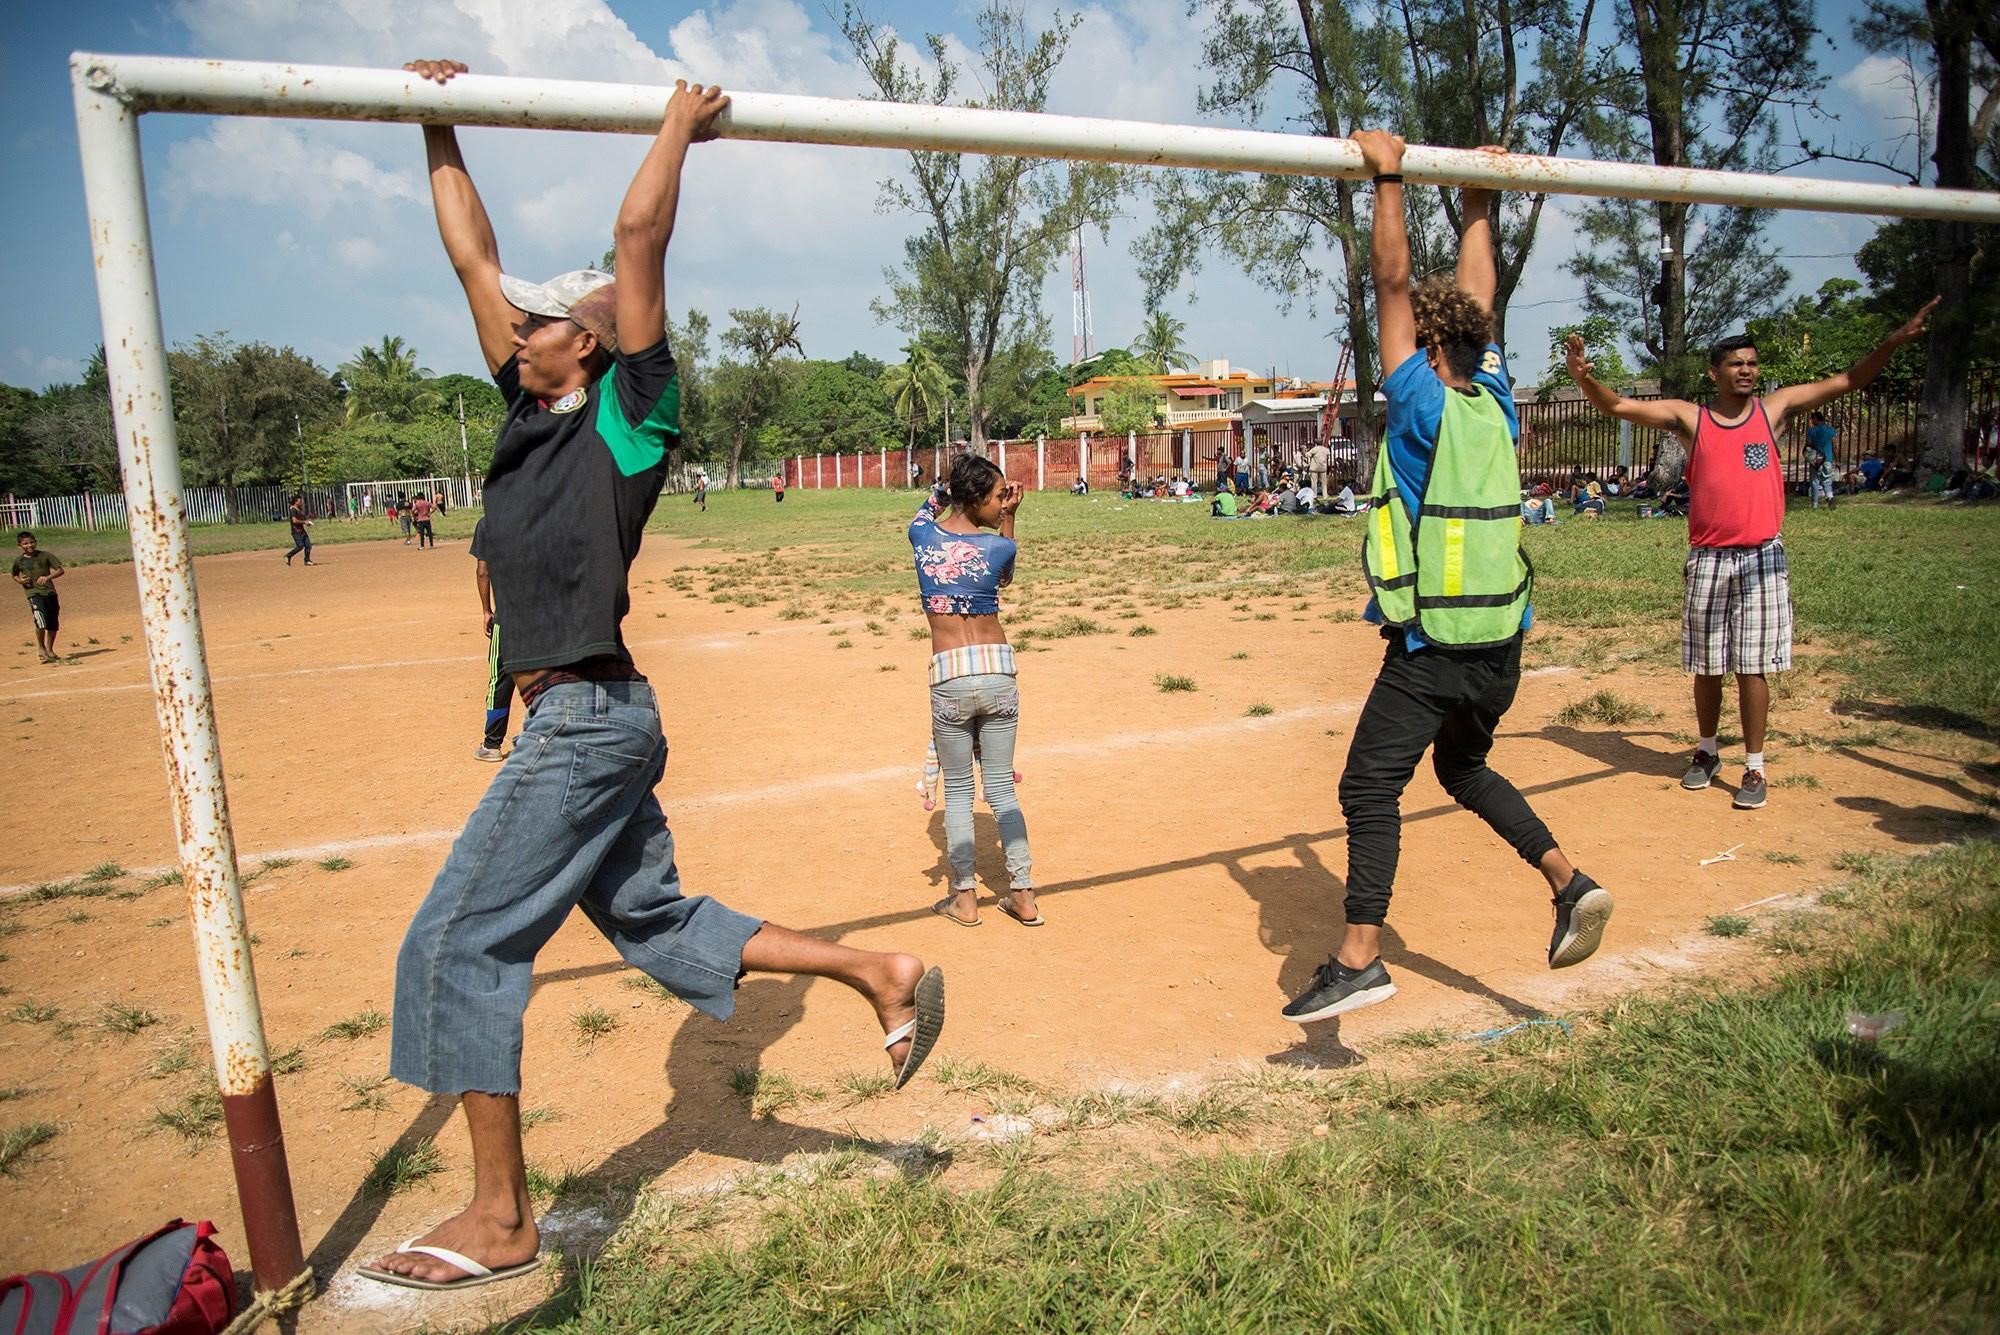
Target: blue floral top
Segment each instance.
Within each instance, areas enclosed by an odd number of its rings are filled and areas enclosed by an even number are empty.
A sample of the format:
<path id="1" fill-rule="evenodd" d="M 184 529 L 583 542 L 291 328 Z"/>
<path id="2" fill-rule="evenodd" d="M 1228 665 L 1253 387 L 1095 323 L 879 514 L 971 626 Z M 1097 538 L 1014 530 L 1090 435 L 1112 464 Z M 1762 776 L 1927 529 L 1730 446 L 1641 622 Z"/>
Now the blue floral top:
<path id="1" fill-rule="evenodd" d="M 907 531 L 914 553 L 921 605 L 930 614 L 990 615 L 999 613 L 999 588 L 1011 582 L 1017 546 L 1013 539 L 983 531 L 971 534 L 947 533 L 936 521 L 944 506 L 945 493 L 942 486 L 935 488 L 919 508 Z"/>

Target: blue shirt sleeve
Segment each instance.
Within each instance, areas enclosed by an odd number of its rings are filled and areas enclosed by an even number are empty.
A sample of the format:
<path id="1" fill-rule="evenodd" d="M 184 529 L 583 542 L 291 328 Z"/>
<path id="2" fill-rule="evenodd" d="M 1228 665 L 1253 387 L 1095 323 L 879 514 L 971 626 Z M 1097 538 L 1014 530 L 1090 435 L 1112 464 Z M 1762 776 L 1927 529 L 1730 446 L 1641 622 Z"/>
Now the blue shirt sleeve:
<path id="1" fill-rule="evenodd" d="M 1414 521 L 1419 512 L 1439 434 L 1446 389 L 1420 350 L 1412 354 L 1387 377 L 1382 388 L 1386 400 L 1385 435 L 1393 478 L 1404 505 Z"/>
<path id="2" fill-rule="evenodd" d="M 1504 352 L 1498 344 L 1489 344 L 1482 356 L 1480 368 L 1473 377 L 1474 383 L 1487 389 L 1500 403 L 1509 425 L 1510 433 L 1518 446 L 1520 429 L 1517 410 L 1512 396 L 1511 385 L 1506 369 Z"/>

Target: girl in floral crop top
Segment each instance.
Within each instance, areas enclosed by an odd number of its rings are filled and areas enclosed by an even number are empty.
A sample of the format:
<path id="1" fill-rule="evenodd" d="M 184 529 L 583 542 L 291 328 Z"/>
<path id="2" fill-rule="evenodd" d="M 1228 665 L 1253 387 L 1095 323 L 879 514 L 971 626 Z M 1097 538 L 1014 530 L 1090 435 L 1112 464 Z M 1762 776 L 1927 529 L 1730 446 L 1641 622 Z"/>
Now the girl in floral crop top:
<path id="1" fill-rule="evenodd" d="M 921 605 L 926 613 L 938 616 L 998 616 L 1000 588 L 1011 582 L 1017 546 L 1011 534 L 1023 490 L 1019 485 L 1002 483 L 991 497 L 981 497 L 964 506 L 954 506 L 946 528 L 938 521 L 950 502 L 949 481 L 940 481 L 916 512 L 907 534 L 914 550 Z"/>
<path id="2" fill-rule="evenodd" d="M 1013 655 L 999 620 L 999 589 L 1012 581 L 1017 551 L 1013 527 L 1025 488 L 1006 482 L 998 467 L 982 456 L 968 455 L 955 460 L 948 475 L 919 508 L 909 528 L 921 603 L 930 624 L 933 654 L 930 672 L 932 744 L 944 788 L 946 848 L 952 875 L 952 894 L 932 906 L 936 913 L 964 926 L 979 925 L 972 814 L 976 770 L 999 829 L 1010 879 L 1008 891 L 999 896 L 999 910 L 1027 927 L 1044 922 L 1035 902 L 1025 821 L 1015 793 L 1014 748 L 1020 705 Z"/>

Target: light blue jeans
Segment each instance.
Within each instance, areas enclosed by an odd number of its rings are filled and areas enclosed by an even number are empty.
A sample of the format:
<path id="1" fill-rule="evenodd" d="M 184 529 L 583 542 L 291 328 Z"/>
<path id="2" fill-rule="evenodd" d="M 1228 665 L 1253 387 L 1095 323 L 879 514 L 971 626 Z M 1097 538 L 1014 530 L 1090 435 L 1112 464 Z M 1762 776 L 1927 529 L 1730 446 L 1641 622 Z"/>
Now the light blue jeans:
<path id="1" fill-rule="evenodd" d="M 667 749 L 652 688 L 644 682 L 581 682 L 551 685 L 536 700 L 520 736 L 472 814 L 409 928 L 398 957 L 390 1067 L 392 1077 L 434 1092 L 510 1094 L 519 1092 L 523 1021 L 536 954 L 578 906 L 625 959 L 716 1020 L 730 1018 L 744 945 L 762 924 L 707 897 L 683 897 L 675 864 L 674 841 L 653 789 L 664 774 Z"/>
<path id="2" fill-rule="evenodd" d="M 1013 675 L 983 674 L 955 678 L 931 687 L 933 731 L 945 793 L 947 850 L 954 892 L 975 888 L 973 835 L 974 751 L 977 746 L 985 795 L 998 823 L 1012 890 L 1032 889 L 1031 862 L 1026 826 L 1015 792 L 1013 763 L 1019 707 L 1018 685 Z"/>

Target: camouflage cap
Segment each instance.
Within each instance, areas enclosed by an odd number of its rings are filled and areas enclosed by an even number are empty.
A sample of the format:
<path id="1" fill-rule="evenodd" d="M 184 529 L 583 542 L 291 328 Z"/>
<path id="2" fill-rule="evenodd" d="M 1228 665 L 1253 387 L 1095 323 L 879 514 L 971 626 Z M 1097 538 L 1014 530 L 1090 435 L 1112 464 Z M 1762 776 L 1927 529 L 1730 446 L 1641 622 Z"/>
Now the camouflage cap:
<path id="1" fill-rule="evenodd" d="M 502 293 L 511 304 L 527 313 L 555 319 L 569 319 L 594 334 L 601 346 L 613 354 L 618 351 L 615 284 L 612 274 L 592 269 L 565 272 L 542 283 L 533 283 L 503 274 L 499 279 Z"/>

